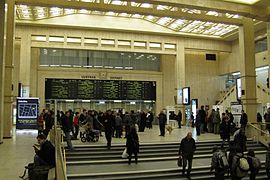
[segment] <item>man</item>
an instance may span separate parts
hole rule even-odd
[[[219,129],[221,120],[220,115],[219,109],[218,107],[216,112],[215,110],[213,113],[213,118],[214,130],[214,134],[219,134]]]
[[[219,158],[221,158],[221,156],[227,157],[226,156],[225,152],[222,152],[224,151],[218,149],[218,146],[215,145],[213,148],[213,155],[211,163],[211,167],[210,171],[215,170],[215,179],[218,180],[224,180],[224,175],[226,171],[226,169],[220,165]]]
[[[36,154],[34,158],[34,162],[35,166],[43,166],[41,165],[55,166],[55,148],[50,141],[46,140],[46,137],[42,134],[41,134],[37,136],[37,141],[40,147],[39,148],[35,145],[33,146]]]
[[[160,135],[158,136],[165,136],[165,127],[167,120],[166,114],[162,111],[161,111],[158,117],[159,121]]]
[[[246,126],[247,126],[248,118],[247,114],[243,111],[245,110],[242,110],[242,112],[240,120],[241,128],[245,130]]]
[[[71,136],[70,134],[72,130],[73,126],[73,122],[70,118],[71,115],[69,111],[67,111],[65,115],[62,119],[62,125],[63,131],[65,135],[68,148],[70,151],[74,151],[74,149],[71,142]]]
[[[111,147],[112,136],[113,134],[113,125],[114,117],[111,110],[108,110],[105,117],[104,124],[105,131],[105,135],[107,142],[107,147],[109,151]]]
[[[196,149],[195,141],[192,137],[192,133],[190,132],[188,132],[187,136],[181,140],[180,146],[179,149],[179,155],[182,156],[183,162],[183,169],[182,174],[185,175],[185,170],[187,165],[187,161],[188,161],[188,165],[187,176],[186,176],[189,180],[190,178],[190,174],[192,166],[192,161],[194,153]]]
[[[180,109],[177,116],[178,126],[180,128],[181,128],[182,114]]]
[[[200,111],[199,109],[200,122],[201,120],[200,124],[201,122],[200,127],[200,132],[203,133],[204,133],[207,128],[206,126],[205,128],[206,117],[206,113],[204,109],[204,107],[202,104]]]
[[[242,128],[241,128],[235,132],[234,137],[234,143],[236,147],[236,148],[240,149],[242,153],[245,151],[246,151],[246,144],[247,138],[245,134],[245,130]]]

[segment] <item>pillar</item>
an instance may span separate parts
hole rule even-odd
[[[176,78],[177,90],[182,90],[182,88],[186,86],[186,81],[185,74],[186,76],[185,67],[185,55],[184,40],[178,40],[176,46],[176,61],[175,72]],[[181,110],[182,114],[182,124],[186,124],[186,120],[185,107],[184,105],[178,105],[176,109],[178,114],[178,110]]]
[[[241,81],[242,93],[241,100],[243,107],[244,111],[247,113],[249,122],[256,122],[257,105],[256,90],[256,81],[255,60],[255,53],[254,32],[254,24],[252,19],[250,18],[243,18],[243,25],[239,27],[239,43],[240,65]]]
[[[267,23],[267,41],[268,55],[268,65],[270,68],[270,23]],[[270,69],[268,69],[268,79],[270,76]],[[268,99],[268,103],[270,103],[270,99]]]
[[[13,82],[12,84],[13,78],[12,74],[13,72],[13,60],[14,46],[15,38],[14,40],[15,24],[14,18],[15,14],[15,11],[14,0],[10,0],[8,1],[7,2],[7,19],[6,34],[6,38],[5,59],[5,66],[4,97],[4,138],[8,138],[12,137],[12,114],[13,92]]]
[[[4,115],[3,116],[4,110],[4,72],[5,68],[4,53],[4,37],[5,19],[5,0],[1,0],[3,1],[0,1],[0,145],[3,141],[3,129],[4,129],[3,125]]]

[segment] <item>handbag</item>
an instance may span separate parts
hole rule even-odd
[[[183,163],[182,162],[182,158],[181,154],[178,158],[177,163],[178,167],[181,167]]]

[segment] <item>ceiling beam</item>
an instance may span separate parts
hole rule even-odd
[[[241,25],[243,20],[239,19],[223,17],[219,17],[202,14],[193,14],[185,12],[180,11],[158,10],[155,8],[144,8],[131,6],[129,2],[127,6],[114,5],[110,4],[98,3],[80,2],[76,1],[56,0],[48,0],[44,1],[38,0],[40,1],[34,0],[15,0],[16,5],[17,4],[21,4],[33,6],[50,7],[54,7],[74,9],[85,9],[95,11],[93,10],[107,12],[112,11],[118,13],[138,14],[145,15],[149,15],[161,17],[169,17],[179,19],[183,19],[198,20],[217,23],[231,24],[236,25]]]
[[[227,13],[236,14],[247,17],[263,21],[267,21],[269,19],[270,15],[268,8],[269,7],[262,8],[264,7],[260,7],[249,5],[230,2],[227,2],[219,0],[126,0],[129,1],[144,3],[158,4],[170,6],[175,6],[188,8],[195,9],[210,11],[215,11],[223,13]]]

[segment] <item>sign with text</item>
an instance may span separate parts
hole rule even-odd
[[[39,110],[39,98],[17,98],[17,107],[16,124],[16,128],[19,129],[37,129],[37,122]]]

